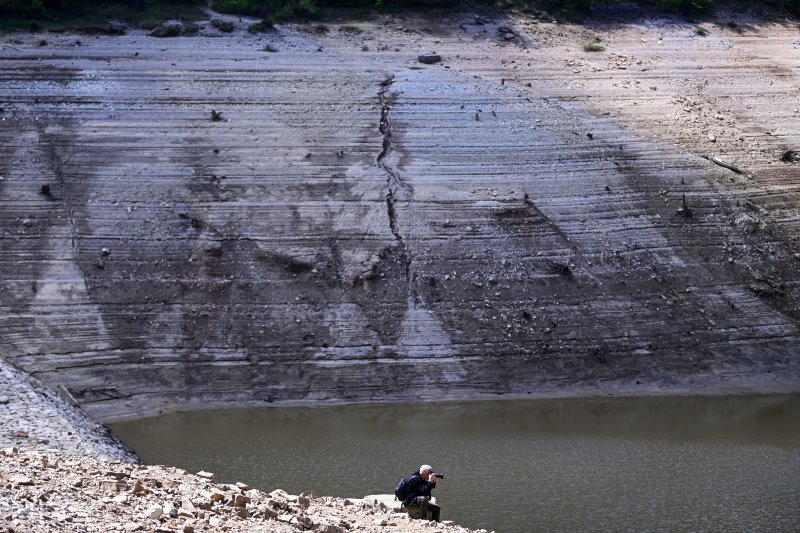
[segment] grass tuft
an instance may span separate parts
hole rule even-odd
[[[248,32],[253,34],[265,32],[270,31],[274,29],[274,22],[270,19],[265,19],[258,23],[251,24],[248,28]]]
[[[587,52],[601,52],[605,50],[605,46],[601,44],[592,42],[594,43],[587,43],[583,45],[583,50]]]
[[[230,21],[219,19],[211,19],[211,25],[222,32],[229,33],[233,32],[235,28],[234,24]]]

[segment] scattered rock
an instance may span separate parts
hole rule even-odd
[[[757,217],[747,213],[741,213],[734,218],[734,225],[740,230],[746,233],[751,234],[755,233],[766,228],[766,224]]]
[[[235,27],[233,22],[221,19],[211,19],[211,25],[220,31],[226,33],[230,33],[234,31]]]
[[[12,474],[8,477],[8,481],[14,485],[22,485],[26,486],[33,485],[33,480],[29,477],[24,475],[18,474]]]
[[[4,395],[0,395],[0,405],[4,405],[9,403],[10,402],[10,398],[8,396]]]
[[[788,162],[795,162],[800,161],[800,151],[794,149],[790,149],[783,152],[780,158],[781,161]]]
[[[223,254],[223,248],[221,244],[217,243],[211,243],[213,244],[208,244],[203,247],[203,251],[204,255],[212,257],[221,257]]]
[[[692,211],[687,204],[686,195],[684,194],[682,198],[682,202],[680,206],[677,211],[678,215],[685,218],[689,218],[693,216],[693,212]]]
[[[132,492],[136,495],[142,495],[146,494],[150,492],[146,487],[141,481],[137,479],[132,490]]]
[[[195,474],[199,477],[206,479],[210,481],[214,479],[214,474],[210,472],[204,471],[200,471]]]
[[[163,509],[164,515],[168,516],[173,518],[178,516],[178,512],[173,503],[171,501],[164,504]]]
[[[105,29],[105,33],[108,35],[123,35],[127,33],[127,27],[124,23],[115,21],[108,24]]]
[[[192,515],[197,511],[191,500],[188,496],[182,496],[181,501],[181,510]]]
[[[424,54],[418,56],[418,62],[425,64],[433,64],[437,63],[441,61],[441,55],[437,54]]]
[[[185,27],[183,23],[175,21],[169,21],[161,24],[151,31],[150,36],[162,38],[171,37],[176,37],[181,35],[187,31],[187,27]]]

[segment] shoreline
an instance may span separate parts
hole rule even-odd
[[[598,388],[573,388],[566,390],[552,390],[536,392],[484,393],[469,395],[432,395],[426,398],[420,397],[412,399],[395,398],[382,400],[373,399],[361,400],[330,399],[326,400],[311,399],[305,400],[275,400],[268,402],[221,402],[191,403],[165,407],[142,414],[104,419],[103,424],[111,424],[187,412],[248,409],[297,408],[321,408],[366,405],[384,405],[419,404],[423,403],[440,404],[505,401],[590,399],[594,398],[687,397],[759,396],[800,394],[800,377],[785,376],[783,380],[770,384],[739,382],[732,384],[720,384],[709,387],[704,385],[690,385],[663,387],[649,387],[604,389]]]
[[[291,533],[311,530],[322,533],[343,533],[349,530],[372,532],[389,531],[400,533],[412,533],[422,527],[440,531],[464,533],[471,531],[447,521],[440,523],[411,520],[407,514],[375,497],[358,499],[314,496],[309,494],[291,495],[280,489],[264,492],[241,482],[227,484],[214,482],[214,473],[201,471],[195,474],[172,467],[128,464],[86,457],[79,458],[61,455],[19,451],[13,448],[0,450],[0,479],[5,489],[0,492],[0,533],[21,531],[43,532],[58,531],[82,533],[117,531],[132,532],[139,531],[192,533],[206,531]]]
[[[0,375],[8,401],[0,405],[0,414],[5,429],[12,429],[8,419],[9,406],[21,401],[13,386],[24,393],[26,409],[41,414],[26,436],[9,443],[7,431],[0,435],[0,481],[7,489],[0,496],[0,531],[141,531],[215,531],[223,528],[232,533],[257,531],[286,532],[310,529],[330,533],[343,533],[348,530],[414,532],[421,527],[464,533],[470,530],[447,521],[440,524],[412,520],[386,503],[386,499],[323,497],[304,494],[291,495],[279,489],[268,492],[249,488],[245,480],[232,484],[213,483],[213,474],[204,472],[192,473],[174,467],[141,464],[122,442],[42,383],[0,360]],[[634,391],[619,389],[598,394],[575,390],[535,395],[522,394],[484,395],[478,398],[449,398],[427,403],[605,398],[704,396],[752,396],[798,394],[798,380],[787,377],[783,382],[766,386],[753,383],[701,388],[685,386]],[[63,418],[59,423],[70,428],[69,434],[87,447],[83,449],[58,438],[43,451],[25,445],[42,443],[41,435],[54,433],[53,417],[43,415],[53,410]],[[272,402],[272,408],[298,407],[319,408],[384,403],[388,402],[306,402]],[[47,500],[28,500],[25,495],[32,492],[48,494]]]

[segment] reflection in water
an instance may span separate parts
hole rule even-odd
[[[111,429],[148,463],[173,465],[191,471],[212,470],[221,482],[243,481],[268,491],[279,487],[289,492],[352,497],[392,492],[395,482],[425,461],[448,475],[434,492],[443,508],[442,517],[468,527],[507,532],[613,530],[794,530],[800,522],[800,395],[766,396],[539,400],[405,405],[364,405],[337,407],[232,410],[182,413],[111,425]]]

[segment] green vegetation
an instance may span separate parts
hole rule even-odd
[[[697,26],[699,27],[694,28],[694,33],[699,36],[706,36],[710,33],[707,29]]]
[[[583,45],[583,50],[587,52],[601,52],[605,50],[605,46],[601,44],[593,42],[594,43],[587,43]]]
[[[319,14],[319,8],[316,0],[214,0],[214,9],[219,12],[225,13],[269,19],[279,22],[301,18],[313,18]]]
[[[194,35],[200,30],[200,26],[194,23],[186,24],[179,22],[169,21],[171,22],[166,22],[156,27],[150,34],[151,36],[164,38],[167,37],[174,37],[182,35]]]
[[[117,21],[150,29],[155,28],[167,20],[180,20],[187,24],[208,18],[202,10],[206,5],[205,0],[58,0],[0,0],[0,28],[21,28],[33,31],[41,30],[60,31],[79,31],[115,33],[109,29],[109,21]]]
[[[272,20],[266,19],[260,22],[252,24],[248,27],[248,32],[253,33],[251,34],[266,32],[274,29],[274,24]]]
[[[698,14],[702,14],[711,12],[713,5],[711,0],[660,0],[661,8],[667,11]]]
[[[214,0],[214,10],[224,13],[259,18],[265,21],[264,26],[250,31],[264,31],[272,27],[267,23],[301,19],[306,20],[344,13],[356,16],[376,12],[401,12],[407,10],[418,10],[426,12],[433,10],[490,10],[523,12],[542,20],[586,18],[593,7],[633,2],[622,0],[341,0]],[[207,4],[206,0],[0,0],[0,28],[44,29],[54,31],[76,30],[83,31],[108,31],[108,21],[118,21],[152,30],[168,20],[180,20],[186,24],[207,19],[203,9]],[[639,0],[636,4],[646,10],[698,16],[709,14],[716,5],[733,9],[757,9],[766,14],[800,16],[800,0],[771,0],[752,2],[740,0]],[[233,27],[221,21],[215,26],[223,32]]]
[[[339,30],[346,33],[357,34],[362,33],[362,29],[357,26],[351,25],[342,25],[344,26],[340,26]]]
[[[221,31],[226,33],[230,33],[234,31],[235,27],[233,23],[229,21],[227,21],[220,19],[213,19],[210,24]]]

